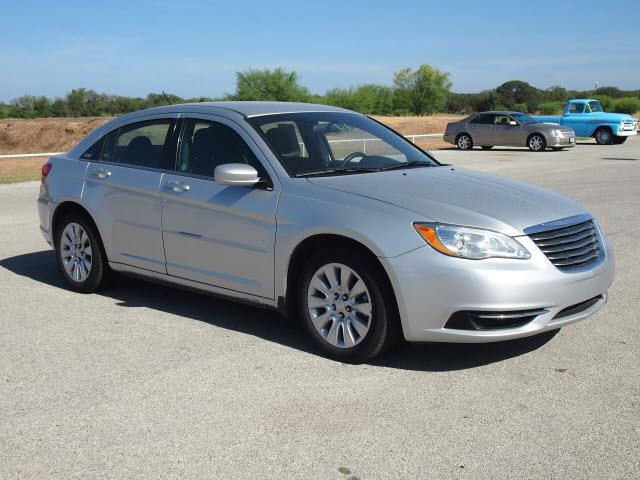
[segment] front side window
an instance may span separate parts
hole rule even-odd
[[[360,114],[336,112],[305,112],[265,115],[246,119],[262,137],[289,174],[293,176],[303,176],[311,174],[325,174],[330,175],[383,170],[393,168],[406,168],[418,166],[435,166],[439,165],[432,158],[401,136],[375,121]]]
[[[107,138],[103,160],[129,165],[160,169],[172,169],[174,162],[170,150],[170,140],[173,132],[174,120],[163,119],[132,124],[119,128],[113,135],[113,139]],[[113,145],[108,151],[107,147],[111,140]]]
[[[261,177],[265,176],[264,169],[248,146],[236,131],[226,125],[216,122],[194,119],[187,119],[184,123],[179,146],[177,170],[182,173],[209,177],[213,177],[216,166],[231,163],[245,163],[253,166]]]
[[[496,115],[494,119],[494,124],[497,125],[509,125],[509,122],[513,119],[507,115]]]

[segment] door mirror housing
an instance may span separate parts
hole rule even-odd
[[[509,120],[509,125],[512,126],[516,126],[518,125],[516,121],[515,120],[511,120],[510,122]]]
[[[215,168],[214,173],[214,181],[220,185],[229,186],[252,186],[258,184],[260,181],[257,170],[253,167],[247,164],[241,163],[230,163],[221,165]]]

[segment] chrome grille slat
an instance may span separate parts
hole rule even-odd
[[[551,254],[559,252],[568,251],[578,249],[588,245],[592,244],[596,239],[595,235],[589,235],[577,241],[564,243],[559,246],[555,246],[552,248],[541,248],[542,252],[546,254]]]
[[[595,230],[591,229],[586,233],[583,232],[576,234],[563,237],[558,237],[554,240],[544,241],[538,241],[533,239],[540,247],[553,246],[571,243],[581,240],[588,237],[595,237]]]
[[[590,245],[587,247],[577,251],[570,250],[565,252],[559,252],[552,254],[548,254],[547,257],[551,260],[560,260],[569,259],[575,257],[579,257],[587,254],[594,251],[594,250],[598,250],[598,246]]]
[[[561,229],[557,229],[551,230],[547,232],[542,232],[535,234],[530,235],[534,241],[539,240],[549,240],[569,235],[576,234],[588,229],[592,229],[593,227],[591,222],[584,222],[584,223]]]
[[[562,271],[569,271],[583,268],[597,261],[603,253],[598,232],[592,219],[584,221],[584,217],[574,219],[579,222],[559,228],[555,226],[563,221],[553,222],[555,228],[539,231],[544,225],[530,228],[535,232],[528,235],[540,249],[553,265]]]

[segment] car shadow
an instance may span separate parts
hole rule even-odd
[[[640,158],[634,158],[614,157],[602,157],[602,160],[619,161],[639,161],[640,159]]]
[[[117,305],[123,308],[123,318],[127,315],[126,308],[149,308],[202,322],[222,328],[250,335],[308,353],[319,354],[316,348],[308,341],[295,321],[287,320],[275,311],[242,304],[191,291],[133,278],[118,276],[114,286],[96,294],[117,300]],[[548,342],[558,331],[554,331],[523,339],[487,344],[455,344],[441,343],[419,344],[403,344],[379,358],[372,360],[369,365],[398,369],[436,372],[469,369],[501,361],[533,351]],[[0,266],[16,274],[55,288],[67,289],[57,269],[55,254],[51,249],[7,258],[0,260]]]

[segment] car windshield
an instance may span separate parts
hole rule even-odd
[[[539,121],[532,117],[528,115],[520,113],[516,113],[511,115],[519,122],[523,124],[531,124],[540,123]]]
[[[589,108],[592,113],[599,112],[603,112],[603,109],[599,101],[592,101],[588,103]]]
[[[315,175],[339,175],[405,168],[413,168],[437,166],[438,162],[404,138],[383,125],[363,115],[354,113],[332,112],[306,112],[302,113],[288,113],[251,117],[246,120],[257,130],[290,175],[299,177]]]

